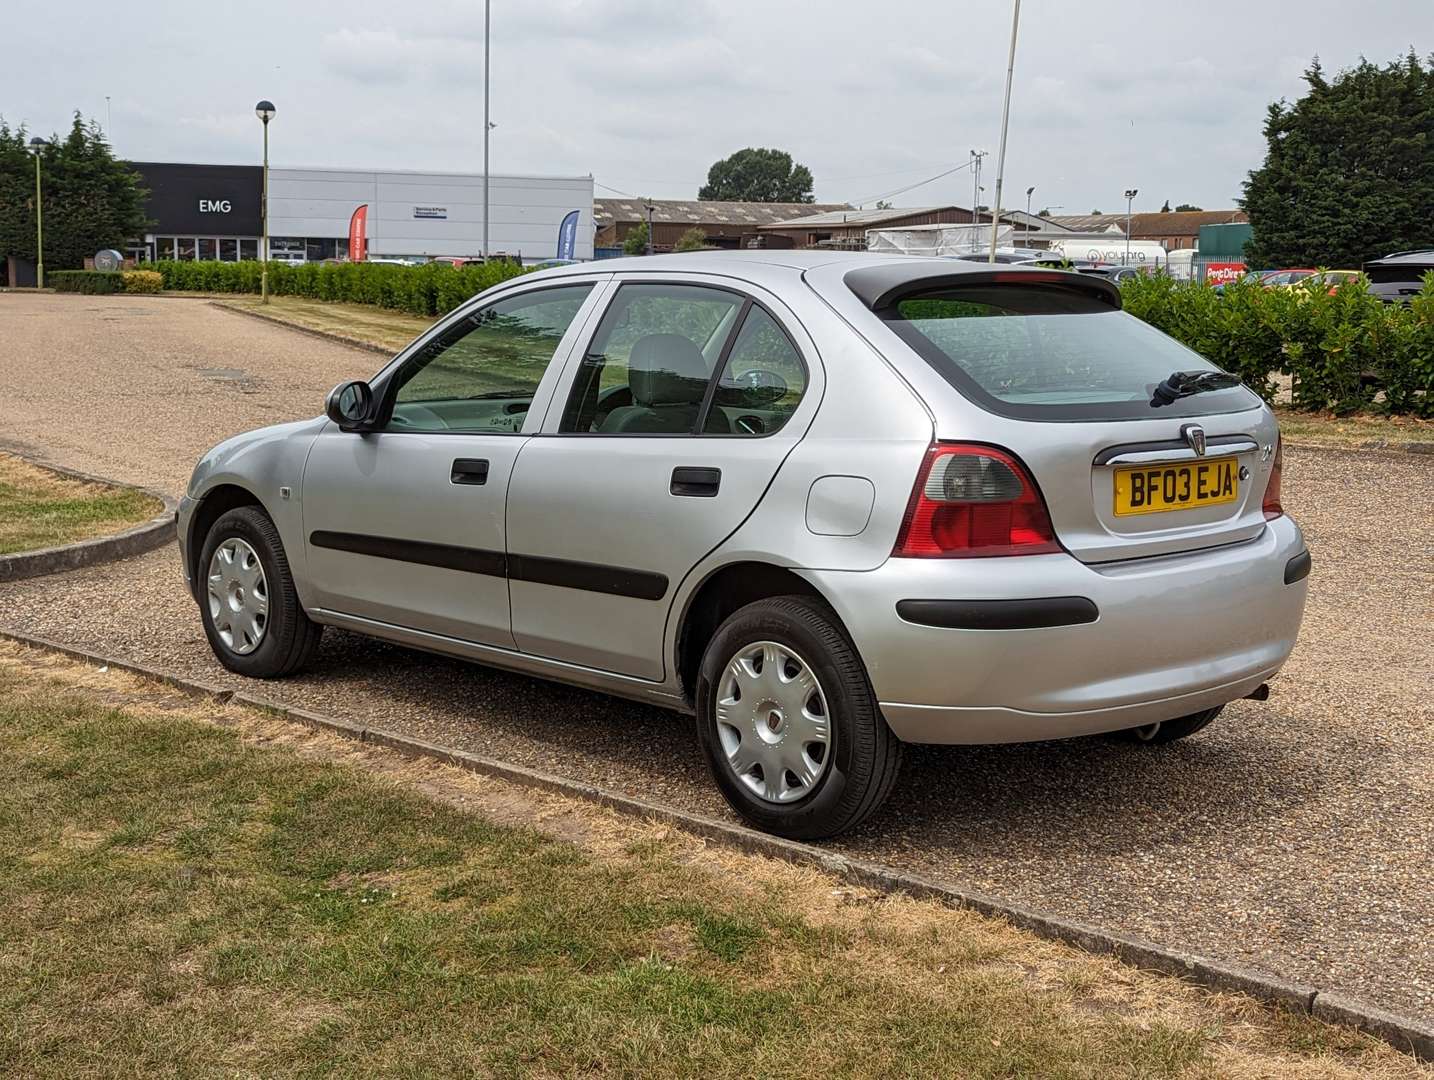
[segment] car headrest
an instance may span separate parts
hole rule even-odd
[[[710,377],[702,353],[692,341],[683,335],[657,332],[638,339],[632,347],[629,358],[629,384],[635,404],[645,406],[688,404],[701,404]]]

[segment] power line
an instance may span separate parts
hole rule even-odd
[[[905,193],[971,167],[973,161],[968,161],[911,185],[885,192],[855,201],[857,206],[862,206],[869,202],[879,201],[891,197]]]

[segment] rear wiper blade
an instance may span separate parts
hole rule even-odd
[[[1150,403],[1154,406],[1168,405],[1180,398],[1204,392],[1230,388],[1241,384],[1241,379],[1234,374],[1217,370],[1197,370],[1193,371],[1176,371],[1155,386]]]

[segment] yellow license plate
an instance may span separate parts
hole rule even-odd
[[[1151,465],[1116,468],[1114,475],[1114,514],[1121,516],[1188,509],[1237,501],[1239,488],[1238,461],[1234,456],[1167,465]]]

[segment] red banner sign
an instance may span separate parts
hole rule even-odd
[[[367,203],[357,207],[353,213],[349,227],[349,260],[355,262],[363,262],[366,257],[366,231]]]
[[[1244,275],[1246,268],[1244,262],[1211,262],[1206,265],[1205,272],[1205,282],[1212,284],[1226,284],[1238,280]]]

